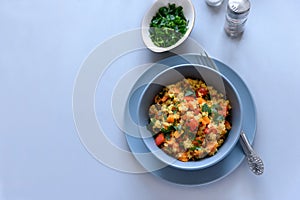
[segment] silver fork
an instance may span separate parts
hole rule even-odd
[[[213,60],[212,60],[204,50],[202,50],[198,57],[199,58],[198,62],[200,63],[198,64],[201,64],[205,66],[207,66],[214,69],[217,69],[217,67]]]
[[[245,135],[244,131],[241,131],[240,138],[240,142],[244,152],[245,153],[247,157],[247,161],[250,169],[254,174],[259,175],[263,174],[264,170],[264,165],[262,160],[255,152],[249,142],[246,135]],[[214,69],[217,69],[217,67],[213,60],[209,57],[207,53],[203,50],[201,53],[201,56],[199,56],[199,60],[201,63],[201,64],[205,65]]]

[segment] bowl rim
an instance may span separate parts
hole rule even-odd
[[[139,113],[141,106],[141,102],[147,90],[150,86],[158,77],[167,72],[174,69],[189,66],[204,68],[205,70],[209,70],[215,73],[225,80],[230,87],[233,91],[236,97],[240,111],[240,115],[238,121],[237,127],[238,133],[235,133],[235,137],[232,138],[231,144],[223,154],[216,154],[212,156],[199,161],[183,162],[176,159],[168,155],[159,148],[158,146],[154,145],[154,150],[149,144],[149,142],[154,142],[153,136],[146,138],[140,135],[145,145],[148,149],[157,159],[161,161],[167,165],[180,169],[185,170],[195,170],[204,169],[216,164],[222,160],[227,157],[237,144],[240,134],[241,129],[242,131],[242,126],[243,116],[242,118],[243,109],[242,102],[239,94],[237,90],[227,77],[218,71],[210,67],[200,64],[180,64],[178,65],[172,66],[162,71],[153,77],[146,85],[138,101],[137,108]],[[206,160],[205,164],[195,165],[196,162],[200,162]],[[138,113],[138,123],[140,126],[140,118]],[[141,134],[140,129],[139,130],[139,134]]]
[[[156,0],[148,10],[144,16],[142,21],[141,24],[141,31],[143,43],[145,44],[147,48],[154,52],[159,53],[167,51],[169,51],[174,48],[175,48],[181,44],[188,38],[192,31],[194,26],[195,18],[195,9],[193,4],[191,0],[183,0],[185,1],[179,0]],[[153,43],[149,36],[149,32],[148,32],[150,27],[148,22],[151,17],[151,19],[154,17],[149,15],[153,12],[155,12],[156,13],[158,9],[162,6],[166,6],[170,3],[175,3],[176,5],[180,4],[178,5],[184,6],[181,4],[187,5],[190,7],[189,8],[192,12],[188,14],[189,16],[190,14],[191,18],[187,18],[189,21],[188,29],[182,38],[181,38],[174,44],[168,47],[159,47],[154,44]],[[187,14],[185,14],[185,17],[187,17]]]

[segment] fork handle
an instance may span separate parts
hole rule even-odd
[[[253,149],[251,145],[252,144],[250,144],[248,139],[244,132],[245,131],[241,131],[240,138],[242,140],[240,140],[242,144],[241,143],[243,150],[244,148],[244,150],[246,154],[250,154],[255,151]]]

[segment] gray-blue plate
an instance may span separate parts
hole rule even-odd
[[[233,171],[241,164],[245,157],[239,142],[231,153],[221,161],[214,165],[208,168],[200,170],[183,170],[169,166],[163,168],[158,170],[151,170],[151,173],[165,180],[176,184],[193,186],[209,184],[225,177]],[[149,82],[156,74],[169,67],[184,64],[199,64],[199,55],[189,54],[185,55],[176,55],[163,60],[155,64],[140,77],[133,88],[129,99],[127,108],[130,116],[125,116],[137,122],[137,108],[136,108],[139,98],[145,87],[145,83]],[[239,93],[242,103],[244,113],[243,118],[243,123],[242,128],[245,132],[250,142],[253,143],[256,130],[256,111],[254,102],[250,92],[246,85],[236,72],[233,71],[230,67],[219,61],[214,59],[218,69],[217,70],[229,79]],[[149,151],[141,138],[130,136],[130,134],[126,134],[126,138],[129,146],[133,154],[138,153],[149,153]],[[160,166],[162,162],[154,157],[151,159],[151,163],[146,161],[139,156],[135,157],[145,169],[148,169],[155,165]]]

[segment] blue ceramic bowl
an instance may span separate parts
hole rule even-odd
[[[242,125],[242,107],[239,95],[234,87],[227,78],[217,71],[208,67],[200,65],[179,65],[166,69],[153,78],[146,86],[140,98],[138,105],[138,115],[140,128],[139,130],[144,142],[147,147],[156,157],[167,165],[185,170],[197,170],[209,167],[217,163],[226,157],[233,149],[238,141]],[[196,161],[182,162],[168,155],[164,152],[156,145],[151,133],[147,128],[149,121],[149,117],[148,113],[150,105],[153,104],[153,100],[156,94],[164,87],[168,85],[173,84],[183,79],[184,78],[190,78],[203,80],[208,86],[213,86],[218,91],[224,94],[229,101],[232,108],[231,111],[231,121],[232,127],[226,139],[215,155]]]

